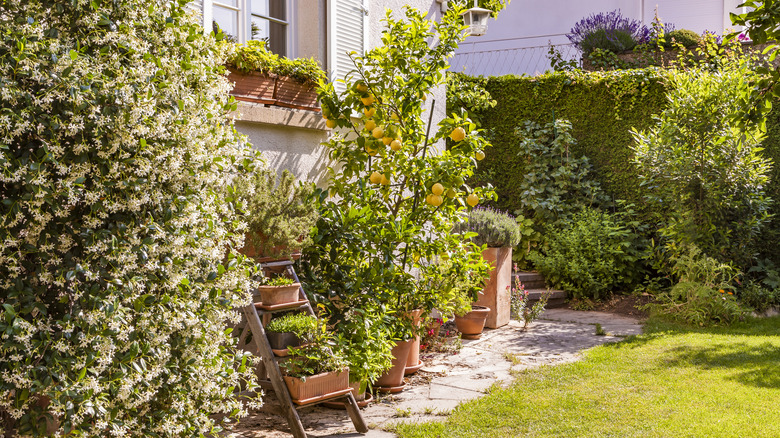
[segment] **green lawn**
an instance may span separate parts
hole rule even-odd
[[[602,346],[587,351],[583,360],[576,363],[521,372],[511,388],[496,391],[485,397],[462,405],[443,423],[399,424],[395,431],[402,437],[511,437],[515,436],[556,437],[780,437],[780,317],[739,324],[728,328],[693,329],[652,322],[645,326],[646,334],[619,343]]]

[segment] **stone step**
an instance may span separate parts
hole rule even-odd
[[[565,291],[559,290],[550,290],[551,295],[548,299],[546,308],[553,308],[560,307],[564,306],[566,301],[567,295]],[[529,295],[528,301],[528,305],[532,305],[538,301],[541,297],[543,293],[547,292],[547,288],[536,288],[534,289],[526,289]]]
[[[514,278],[520,281],[526,289],[541,289],[546,287],[544,279],[542,275],[538,273],[534,272],[514,272]]]

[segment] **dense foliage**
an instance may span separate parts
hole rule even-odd
[[[325,79],[326,75],[319,63],[314,58],[299,58],[291,59],[272,53],[267,49],[264,41],[251,40],[244,44],[239,44],[226,60],[227,65],[243,72],[255,71],[263,73],[270,73],[293,78],[302,83],[315,85],[321,80]]]
[[[538,252],[530,253],[529,258],[550,285],[567,291],[572,299],[603,299],[619,288],[634,285],[642,276],[642,260],[645,256],[641,237],[632,226],[639,225],[620,214],[611,214],[598,210],[587,208],[573,215],[571,219],[558,225],[548,225],[545,231],[545,242]]]
[[[235,107],[228,99],[221,49],[183,8],[184,3],[164,0],[108,2],[13,0],[0,3],[0,306],[0,411],[4,432],[36,436],[57,434],[77,436],[202,436],[215,433],[215,414],[239,415],[244,410],[232,393],[250,373],[244,356],[235,352],[226,322],[238,318],[233,308],[248,301],[248,268],[233,250],[243,239],[232,200],[221,189],[256,160],[244,138],[238,135],[227,117]]]

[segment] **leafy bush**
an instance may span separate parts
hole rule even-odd
[[[506,213],[491,208],[477,207],[470,211],[464,221],[457,223],[452,231],[461,234],[468,232],[477,234],[470,240],[479,246],[487,245],[489,247],[513,247],[520,243],[521,236],[519,227],[514,217]]]
[[[743,287],[738,290],[738,298],[741,303],[757,312],[763,312],[773,307],[780,306],[780,289],[772,289],[762,286],[759,282],[749,281]]]
[[[318,327],[317,318],[311,315],[303,313],[289,313],[273,319],[272,319],[265,328],[266,332],[285,333],[293,333],[301,337],[314,333]]]
[[[221,189],[256,163],[255,154],[233,127],[229,115],[236,107],[227,94],[230,87],[224,77],[224,54],[213,37],[206,37],[183,1],[156,0],[105,2],[26,1],[0,2],[0,200],[0,334],[0,415],[6,417],[0,434],[28,436],[201,436],[217,434],[220,413],[232,418],[247,413],[232,391],[254,375],[244,354],[236,352],[226,321],[239,322],[234,308],[249,301],[249,264],[234,252],[242,237],[233,199]],[[46,417],[56,419],[58,431],[46,430]]]
[[[669,48],[674,47],[675,43],[687,48],[688,47],[696,46],[702,40],[699,34],[688,29],[680,29],[665,33],[664,47]]]
[[[245,250],[248,255],[272,257],[285,257],[297,252],[311,243],[309,235],[317,219],[318,213],[312,198],[315,186],[310,183],[296,182],[295,177],[286,169],[278,177],[275,170],[264,168],[258,168],[245,178],[240,178],[235,181],[235,195],[242,202],[247,224],[247,246]]]
[[[573,299],[591,298],[599,300],[610,295],[613,290],[635,284],[641,277],[641,263],[644,253],[639,236],[629,225],[622,214],[612,214],[590,208],[586,208],[558,226],[547,226],[545,243],[538,251],[530,253],[529,258],[548,283],[555,287],[567,291]]]
[[[650,30],[638,20],[632,20],[622,16],[618,10],[606,13],[593,14],[576,23],[567,36],[570,41],[586,56],[597,48],[617,53],[632,49],[638,44],[646,42],[649,38]]]
[[[728,324],[744,318],[748,312],[736,301],[732,284],[738,273],[734,268],[702,253],[695,245],[685,245],[680,254],[676,259],[672,271],[679,280],[669,291],[655,296],[657,302],[648,306],[654,313],[675,320],[695,325],[704,326],[714,324]]]
[[[288,76],[295,79],[301,83],[315,85],[321,80],[326,80],[326,75],[319,63],[314,58],[299,58],[291,59],[277,55],[267,50],[264,41],[251,40],[243,45],[237,45],[235,51],[227,58],[227,65],[235,68],[243,72],[256,71],[266,73],[272,73],[282,76]]]
[[[760,145],[763,136],[758,127],[741,128],[733,122],[747,86],[746,79],[753,75],[744,61],[713,73],[697,69],[677,72],[670,80],[671,86],[667,94],[669,105],[656,119],[656,125],[644,131],[631,130],[636,141],[634,160],[640,172],[640,180],[646,189],[646,202],[655,206],[666,250],[661,258],[674,259],[673,251],[683,243],[696,244],[704,253],[723,261],[732,261],[743,270],[751,265],[756,251],[756,239],[764,224],[768,222],[771,200],[765,196],[765,187],[768,181],[769,161],[762,156]],[[659,268],[668,272],[669,265],[661,260]]]
[[[605,202],[605,198],[598,183],[590,178],[591,166],[587,157],[574,157],[570,149],[576,143],[571,134],[571,125],[567,120],[559,120],[543,126],[527,121],[523,129],[519,129],[515,132],[520,140],[518,147],[520,158],[529,161],[520,183],[520,203],[523,208],[522,212],[532,217],[536,223],[554,224],[567,219],[573,214],[588,206]]]

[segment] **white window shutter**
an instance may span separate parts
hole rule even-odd
[[[329,2],[328,57],[328,62],[331,80],[344,79],[345,74],[355,68],[348,54],[353,51],[362,56],[366,48],[368,4],[367,0],[336,0]],[[335,83],[336,90],[341,93],[346,86],[342,83]]]

